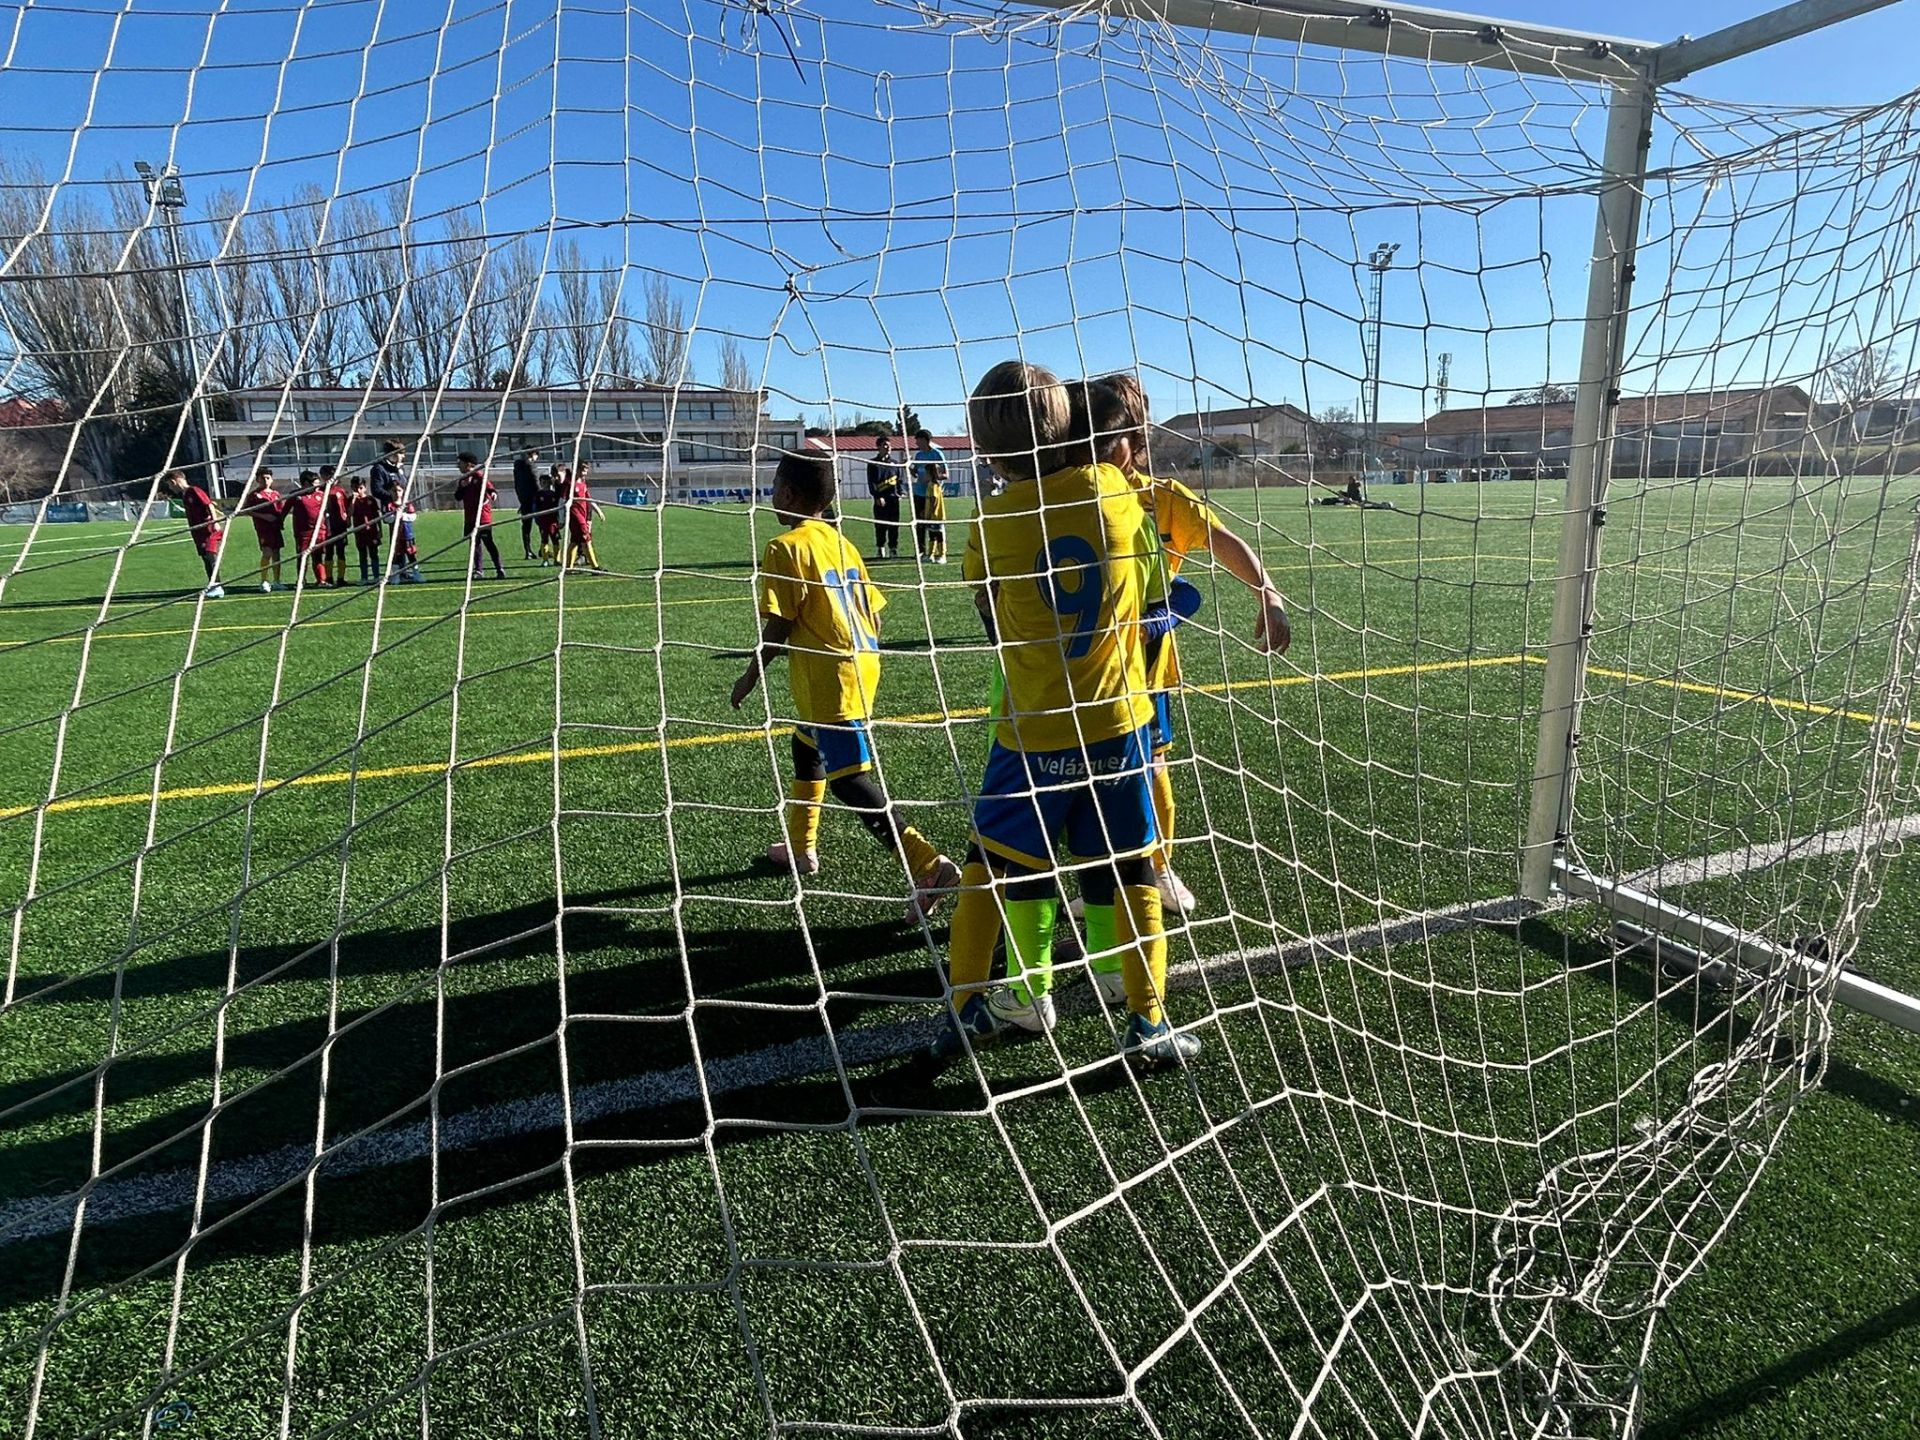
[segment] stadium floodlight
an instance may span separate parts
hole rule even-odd
[[[178,169],[172,162],[157,170],[147,161],[135,159],[134,167],[143,184],[149,206],[162,214],[169,261],[174,274],[178,355],[182,383],[189,388],[193,426],[190,432],[196,443],[202,480],[216,497],[224,493],[223,473],[217,459],[212,427],[205,394],[206,377],[202,372],[191,291],[188,280],[180,233],[180,219],[188,200]]]

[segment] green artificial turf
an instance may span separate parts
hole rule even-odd
[[[1135,1079],[1114,1062],[1113,1023],[1075,981],[1057,1034],[936,1072],[916,1058],[940,1011],[943,937],[901,923],[905,876],[847,815],[826,816],[822,873],[800,884],[764,863],[787,773],[785,674],[735,714],[725,700],[755,634],[752,556],[773,530],[767,511],[615,512],[596,538],[612,574],[465,582],[454,517],[421,518],[428,585],[226,596],[201,603],[182,531],[84,525],[1,533],[0,656],[10,697],[0,741],[0,882],[13,926],[0,1067],[0,1433],[291,1435],[749,1435],[787,1424],[1018,1436],[1290,1434],[1304,1410],[1325,1435],[1481,1430],[1563,1348],[1598,1377],[1575,1425],[1603,1430],[1635,1380],[1650,1267],[1615,1263],[1593,1314],[1532,1295],[1617,1245],[1585,1209],[1515,1245],[1539,1185],[1685,1108],[1689,1085],[1768,1020],[1763,993],[1723,994],[1619,954],[1583,906],[1507,926],[1377,929],[1517,891],[1560,528],[1553,494],[1511,484],[1391,491],[1398,513],[1310,507],[1297,490],[1223,496],[1295,602],[1296,642],[1283,660],[1252,652],[1247,597],[1196,562],[1208,606],[1182,637],[1179,865],[1202,905],[1170,947],[1184,974],[1170,1007],[1210,1048],[1189,1073]],[[1900,658],[1912,483],[1780,481],[1629,485],[1608,507],[1573,841],[1579,859],[1608,875],[1853,823],[1912,799],[1911,728],[1885,682]],[[1825,1086],[1803,1097],[1799,1066],[1739,1064],[1702,1112],[1739,1125],[1664,1151],[1684,1181],[1630,1228],[1632,1251],[1683,1266],[1754,1195],[1656,1324],[1641,1412],[1661,1435],[1892,1434],[1920,1405],[1913,1364],[1911,1039],[1839,1017]],[[989,658],[958,570],[877,565],[888,599],[877,746],[888,791],[957,856],[982,755]],[[1851,852],[1669,889],[1743,926],[1840,937],[1882,883],[1859,963],[1914,985],[1912,860],[1857,865]],[[1496,1273],[1513,1280],[1499,1323],[1555,1326],[1514,1366],[1483,1294]],[[1301,939],[1373,926],[1352,952],[1299,950]],[[100,1179],[92,1210],[33,1212]]]

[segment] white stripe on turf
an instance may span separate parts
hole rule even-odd
[[[315,1168],[329,1180],[424,1159],[432,1148],[430,1125],[424,1118],[393,1127],[395,1117],[377,1127],[340,1141],[318,1159],[308,1145],[293,1145],[211,1166],[206,1181],[206,1206],[215,1210],[299,1183]],[[1451,933],[1478,923],[1510,921],[1536,908],[1521,900],[1504,899],[1463,904],[1254,951],[1237,951],[1170,966],[1169,986],[1186,989],[1208,975],[1236,969],[1262,972]],[[705,1090],[716,1095],[833,1072],[836,1043],[840,1062],[850,1068],[897,1060],[926,1050],[936,1034],[935,1018],[841,1031],[834,1041],[811,1037],[705,1063]],[[109,1224],[192,1207],[199,1173],[196,1166],[120,1180],[104,1177],[86,1189],[56,1196],[28,1197],[0,1205],[0,1248],[70,1231],[77,1206],[85,1198],[88,1225]],[[700,1076],[692,1064],[584,1086],[573,1091],[572,1116],[576,1127],[614,1116],[696,1102],[701,1096]],[[438,1146],[442,1153],[468,1150],[563,1126],[561,1096],[549,1093],[441,1117]],[[1058,1008],[1067,1017],[1098,1008],[1090,986],[1075,986],[1059,997]]]
[[[432,1148],[429,1122],[420,1119],[395,1128],[388,1123],[342,1140],[317,1160],[310,1147],[295,1145],[213,1166],[206,1176],[206,1202],[215,1209],[298,1184],[315,1168],[330,1180],[424,1159]],[[1516,897],[1455,905],[1256,951],[1238,951],[1172,965],[1168,983],[1183,989],[1221,971],[1242,968],[1258,973],[1455,932],[1476,924],[1513,921],[1538,908]],[[897,1060],[921,1051],[933,1040],[937,1022],[930,1018],[840,1032],[836,1040],[809,1038],[706,1062],[705,1091],[714,1096],[833,1072],[836,1058],[850,1068]],[[15,1200],[0,1206],[0,1248],[70,1231],[77,1205],[85,1198],[88,1224],[109,1224],[191,1207],[200,1172],[183,1168],[121,1180],[104,1177],[80,1192]],[[1779,864],[1874,849],[1920,833],[1920,813],[1663,864],[1632,877],[1635,886],[1671,887],[1765,869]],[[576,1127],[619,1115],[695,1102],[703,1091],[695,1067],[689,1065],[583,1086],[573,1093],[572,1115]],[[438,1148],[444,1153],[468,1150],[563,1126],[561,1096],[550,1093],[441,1117]],[[1058,996],[1057,1007],[1067,1017],[1097,1008],[1089,986],[1078,986]]]
[[[1632,887],[1658,890],[1767,869],[1783,863],[1806,861],[1836,854],[1860,854],[1920,834],[1920,814],[1910,814],[1785,840],[1730,849],[1704,857],[1672,860],[1631,875],[1623,882]]]

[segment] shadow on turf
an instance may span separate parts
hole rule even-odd
[[[1746,1016],[1727,1010],[1712,991],[1689,986],[1659,985],[1649,963],[1636,951],[1619,952],[1613,945],[1592,938],[1571,936],[1542,919],[1532,918],[1521,922],[1516,930],[1520,942],[1546,957],[1593,975],[1608,970],[1621,992],[1640,1002],[1655,1001],[1664,1015],[1678,1024],[1704,1036],[1717,1029],[1725,1034],[1729,1049],[1752,1033],[1752,1023]],[[1829,1053],[1820,1087],[1908,1125],[1920,1127],[1920,1105],[1913,1094]]]
[[[1802,1349],[1713,1394],[1702,1397],[1687,1408],[1650,1425],[1641,1432],[1642,1440],[1679,1440],[1697,1432],[1718,1430],[1730,1417],[1844,1361],[1861,1351],[1920,1323],[1920,1295],[1914,1295],[1836,1333],[1819,1343]]]
[[[305,956],[293,945],[242,952],[237,979],[250,988],[229,1001],[222,1064],[251,1083],[226,1099],[217,1122],[218,1153],[241,1156],[312,1139],[319,1100],[319,1056],[330,1056],[329,1134],[346,1135],[422,1098],[446,1072],[474,1067],[440,1083],[446,1111],[559,1090],[560,987],[555,983],[554,913],[548,905],[531,904],[453,922],[444,941],[455,953],[511,934],[512,942],[442,967],[439,926],[375,930],[342,937],[336,961],[325,946]],[[662,925],[659,916],[570,907],[630,905],[659,886],[576,894],[560,926],[565,948],[569,1079],[576,1085],[692,1063],[696,1039],[703,1062],[824,1035],[813,956],[783,910],[778,927]],[[162,1145],[137,1167],[141,1173],[195,1163],[213,1064],[214,1018],[205,1013],[156,1051],[118,1057],[104,1075],[106,1111],[183,1091],[194,1098],[103,1134],[104,1166]],[[848,924],[814,929],[821,975],[839,994],[828,1009],[836,1026],[903,1002],[938,1000],[941,982],[919,936],[894,920]],[[200,989],[224,991],[228,956],[208,951],[126,970],[116,995],[113,975],[90,976],[59,996],[134,1004],[141,999]],[[68,1190],[87,1178],[91,1125],[61,1138],[7,1147],[0,1199]],[[92,1112],[95,1071],[78,1069],[0,1086],[0,1108],[14,1128]],[[337,972],[348,998],[331,1028],[310,997]],[[500,968],[537,961],[539,974],[501,984]],[[694,877],[691,886],[717,885],[764,870]],[[377,1003],[353,1004],[371,987]]]

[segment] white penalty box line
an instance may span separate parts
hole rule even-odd
[[[437,1151],[463,1152],[567,1126],[682,1105],[709,1097],[906,1059],[928,1048],[940,1023],[932,1016],[801,1039],[696,1065],[688,1064],[575,1088],[569,1107],[556,1091],[440,1117]],[[1627,917],[1660,932],[1723,941],[1711,921],[1645,893],[1646,884],[1692,884],[1822,857],[1875,850],[1920,833],[1920,814],[1674,861],[1619,881],[1601,881],[1573,867],[1560,867],[1567,895],[1633,908]],[[294,1144],[212,1166],[205,1174],[206,1205],[247,1202],[195,1236],[205,1238],[315,1173],[332,1180],[417,1162],[436,1152],[433,1129],[426,1119],[392,1123],[427,1102],[425,1097],[317,1154],[311,1144]],[[1194,989],[1227,972],[1263,974],[1439,937],[1478,927],[1508,925],[1548,908],[1519,896],[1465,902],[1264,947],[1190,959],[1169,967],[1169,988]],[[192,1207],[200,1184],[200,1168],[187,1167],[135,1178],[114,1179],[111,1169],[77,1191],[0,1203],[0,1249],[69,1232],[83,1206],[87,1223],[115,1224]],[[1918,1003],[1847,971],[1840,972],[1835,998],[1904,1024],[1897,1013]],[[1100,1007],[1089,986],[1072,986],[1057,1001],[1063,1019],[1093,1012]],[[1861,1003],[1862,986],[1894,996],[1899,1004]],[[1760,961],[1780,964],[1785,953],[1766,945]],[[662,1149],[664,1142],[633,1142],[635,1148]],[[130,1168],[145,1157],[135,1155],[116,1169]]]

